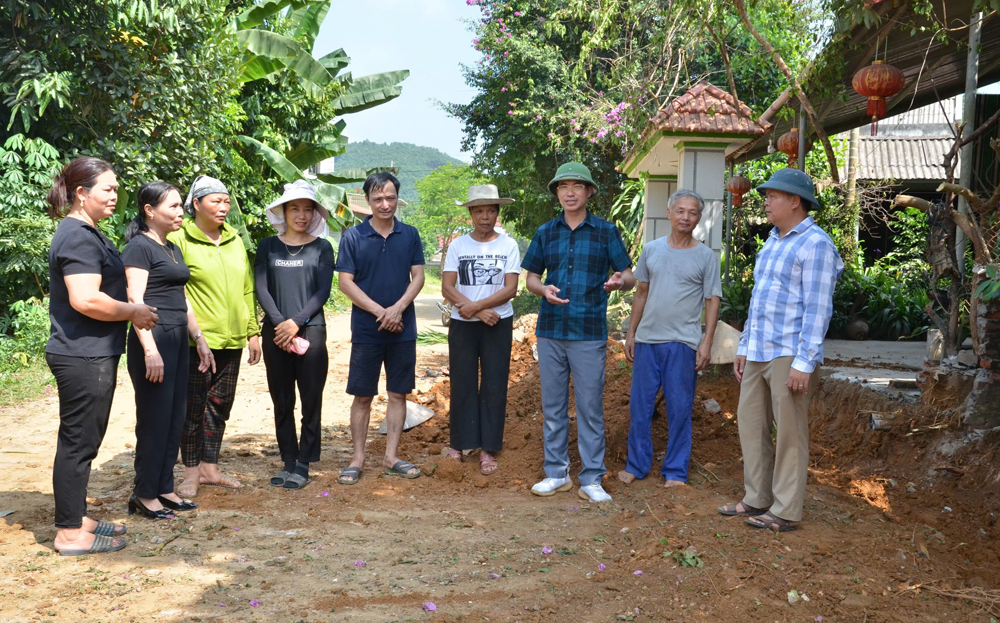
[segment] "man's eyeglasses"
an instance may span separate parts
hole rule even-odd
[[[557,192],[559,191],[563,192],[572,191],[576,193],[584,192],[588,185],[581,183],[572,183],[570,184],[561,184],[557,185]]]

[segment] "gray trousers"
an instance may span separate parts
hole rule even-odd
[[[603,340],[595,341],[581,341],[559,340],[539,337],[537,342],[544,422],[544,470],[547,478],[566,478],[569,474],[569,416],[568,411],[570,374],[573,378],[578,430],[578,445],[582,466],[578,481],[583,486],[600,483],[606,471],[604,463],[605,441],[603,398],[607,341]]]

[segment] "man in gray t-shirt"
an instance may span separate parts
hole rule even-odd
[[[667,453],[661,469],[667,487],[686,484],[691,450],[691,424],[697,372],[708,365],[718,318],[721,290],[718,258],[711,249],[693,237],[693,232],[700,220],[704,202],[696,192],[679,190],[668,199],[668,213],[671,223],[671,234],[646,244],[638,261],[635,276],[637,284],[626,340],[626,358],[633,363],[627,465],[617,476],[626,484],[645,477],[651,469],[653,450],[651,424],[657,392],[662,386],[667,410],[669,432]],[[702,309],[707,308],[705,335],[701,330]]]

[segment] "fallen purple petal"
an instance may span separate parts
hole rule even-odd
[[[354,563],[355,567],[364,567],[366,566],[366,562],[359,559],[356,559]]]
[[[422,609],[426,611],[435,611],[437,610],[437,606],[432,602],[424,602],[422,606]]]
[[[250,600],[249,603],[250,606],[255,607],[259,606],[259,601],[255,599],[254,600]]]
[[[598,568],[601,571],[606,570],[606,565],[603,563],[599,563]]]
[[[329,494],[329,492],[328,491],[324,491],[320,494],[324,497],[328,496]]]
[[[492,579],[496,579],[500,577],[500,575],[496,573],[489,573],[488,576],[488,578]]]
[[[219,607],[224,607],[227,606],[223,603],[219,603]]]
[[[641,570],[636,570],[632,573],[637,576],[643,574],[643,571]]]
[[[234,530],[236,531],[240,531],[240,528],[239,527],[235,527]]]
[[[545,546],[544,546],[540,552],[544,555],[548,555],[552,553],[553,551],[551,547]]]

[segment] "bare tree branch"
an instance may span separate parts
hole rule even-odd
[[[743,22],[753,36],[770,55],[780,70],[793,85],[798,99],[809,117],[813,127],[824,147],[833,181],[838,184],[840,183],[837,160],[831,143],[814,109],[797,78],[793,74],[779,52],[757,30],[751,23],[743,0],[733,0]]]

